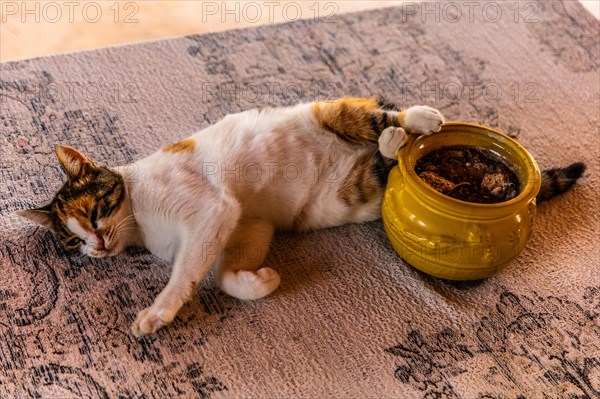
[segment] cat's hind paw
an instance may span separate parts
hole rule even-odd
[[[408,137],[404,129],[399,127],[387,127],[381,134],[378,141],[380,153],[387,158],[394,159],[398,159],[398,152],[400,148],[406,144]]]
[[[136,337],[140,337],[154,333],[162,327],[170,323],[174,319],[175,314],[167,310],[161,309],[155,309],[153,305],[139,312],[134,322],[131,327],[131,331]]]
[[[255,300],[266,296],[273,292],[280,285],[280,276],[274,269],[267,267],[263,267],[255,271],[242,270],[235,272],[225,272],[219,285],[222,290],[228,294],[239,299],[246,300]]]
[[[443,115],[436,109],[426,106],[414,106],[404,111],[404,116],[402,126],[408,133],[429,135],[436,132],[440,131],[441,127],[445,121]]]

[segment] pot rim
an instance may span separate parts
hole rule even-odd
[[[507,135],[486,126],[464,122],[446,122],[442,127],[442,131],[427,136],[423,135],[417,137],[413,135],[409,135],[408,142],[399,151],[399,163],[402,167],[401,172],[423,193],[433,198],[437,202],[450,203],[465,209],[479,209],[498,210],[502,208],[510,207],[516,204],[536,198],[541,186],[541,173],[536,161],[528,151],[519,143]],[[475,128],[477,132],[466,131],[467,134],[486,134],[491,140],[495,140],[488,133],[499,136],[506,142],[496,141],[500,146],[505,147],[509,144],[513,146],[513,150],[517,152],[525,162],[529,177],[526,183],[522,186],[518,195],[510,200],[497,203],[479,203],[463,201],[446,195],[439,192],[424,182],[414,171],[411,161],[414,158],[413,153],[416,146],[432,137],[443,133],[444,127],[466,127],[471,129]],[[473,146],[466,143],[465,146]]]

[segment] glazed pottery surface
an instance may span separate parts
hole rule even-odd
[[[465,123],[451,122],[444,124],[440,132],[429,136],[411,136],[407,144],[399,151],[399,164],[390,172],[382,207],[382,214],[385,230],[396,252],[411,265],[424,272],[436,277],[453,280],[475,280],[493,275],[518,255],[524,248],[530,236],[536,213],[536,196],[541,186],[541,175],[535,160],[521,145],[509,137],[487,127]],[[465,202],[439,193],[420,179],[413,170],[418,159],[435,150],[446,146],[473,146],[487,149],[504,162],[517,174],[520,184],[519,194],[511,200],[494,204],[484,204]]]

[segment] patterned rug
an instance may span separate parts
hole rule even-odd
[[[164,398],[168,397],[257,398],[575,398],[600,396],[600,206],[599,202],[600,116],[600,24],[575,1],[439,5],[428,11],[416,2],[402,7],[256,28],[180,38],[0,64],[0,398]],[[150,304],[169,278],[170,266],[141,250],[102,260],[66,256],[51,234],[13,215],[14,210],[45,204],[62,184],[63,175],[52,153],[57,142],[79,147],[99,163],[114,165],[133,162],[234,112],[254,107],[285,105],[347,95],[385,97],[403,106],[427,104],[440,108],[449,120],[481,123],[518,136],[544,169],[584,160],[589,169],[572,192],[542,205],[527,249],[497,276],[477,283],[450,283],[430,278],[401,261],[388,242],[380,221],[299,235],[278,234],[266,263],[280,272],[283,285],[270,298],[248,303],[225,296],[216,288],[213,275],[204,282],[170,327],[138,340],[128,330],[137,312]]]

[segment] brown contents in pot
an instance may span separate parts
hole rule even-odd
[[[419,177],[438,192],[463,201],[479,203],[497,203],[507,201],[517,196],[519,192],[519,182],[515,173],[510,170],[506,164],[493,155],[490,151],[485,149],[465,146],[452,146],[435,150],[417,161],[414,169]]]

